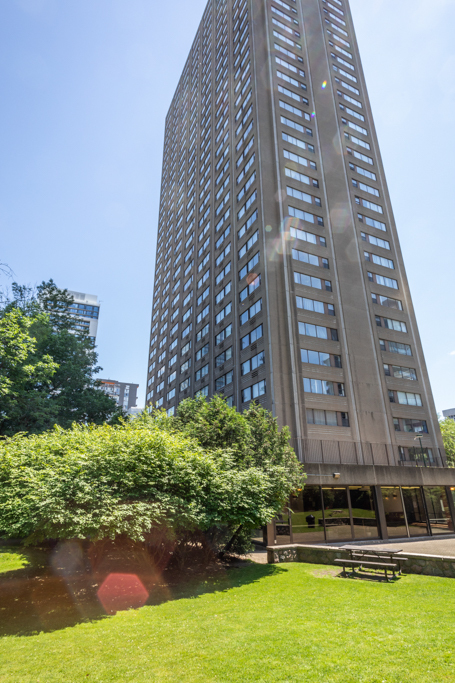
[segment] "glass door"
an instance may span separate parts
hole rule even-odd
[[[381,487],[381,489],[387,526],[387,530],[389,538],[394,537],[407,537],[408,533],[401,495],[399,487]]]
[[[337,541],[352,540],[351,521],[347,490],[345,487],[322,487],[323,497],[325,525],[327,541]]]
[[[325,542],[321,493],[319,486],[305,486],[298,496],[292,497],[290,502],[292,535],[294,543],[302,543],[309,544]]]

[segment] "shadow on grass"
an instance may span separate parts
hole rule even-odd
[[[161,573],[146,572],[141,567],[138,572],[129,562],[94,574],[83,568],[67,568],[55,564],[53,551],[24,551],[20,549],[19,553],[28,557],[29,565],[21,569],[0,574],[0,636],[29,636],[41,632],[50,632],[74,626],[80,623],[100,620],[116,612],[102,605],[97,593],[108,577],[117,577],[122,572],[129,572],[121,575],[139,580],[148,593],[148,599],[139,605],[134,605],[134,597],[130,606],[155,605],[182,598],[196,598],[205,594],[223,591],[249,584],[280,573],[285,570],[275,565],[264,565],[247,562],[214,564],[203,571],[189,568],[181,572],[165,571]]]

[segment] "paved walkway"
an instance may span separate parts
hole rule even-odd
[[[247,555],[247,559],[251,560],[257,563],[263,564],[267,564],[267,552],[266,550],[261,548],[257,548],[257,549]]]
[[[455,557],[455,538],[446,539],[439,537],[433,537],[425,540],[420,539],[416,540],[398,540],[392,543],[376,544],[366,545],[362,544],[362,548],[370,547],[374,549],[392,550],[398,548],[402,548],[404,553],[424,554],[451,557]]]
[[[402,539],[392,542],[368,544],[362,543],[358,547],[366,548],[390,550],[401,548],[404,553],[423,554],[450,557],[455,557],[455,538],[432,537],[427,539],[420,538],[416,540],[406,539]],[[247,555],[248,559],[261,564],[267,564],[267,553],[265,549],[259,548]],[[342,548],[343,543],[331,544]],[[350,542],[345,544],[351,545]]]

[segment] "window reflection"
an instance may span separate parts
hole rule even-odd
[[[402,492],[410,536],[428,535],[428,530],[425,511],[423,502],[422,493],[420,487],[403,487]]]
[[[350,486],[349,490],[351,501],[351,505],[353,521],[354,538],[359,539],[377,538],[379,537],[373,491],[371,487],[365,486]]]
[[[388,534],[389,537],[405,537],[408,535],[400,491],[400,487],[381,487]]]
[[[293,543],[312,543],[325,542],[324,531],[321,493],[319,486],[305,486],[304,490],[296,496],[292,497],[290,502]]]
[[[447,498],[446,492],[444,487],[424,487],[424,492],[431,530],[433,535],[448,533],[453,533],[453,524]]]
[[[346,540],[352,539],[349,507],[346,488],[329,488],[323,487],[323,496],[325,523],[327,541]]]

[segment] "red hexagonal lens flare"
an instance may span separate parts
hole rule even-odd
[[[134,574],[110,573],[97,591],[98,598],[107,613],[114,613],[118,611],[130,609],[136,609],[143,606],[146,602],[149,594],[140,579]]]

